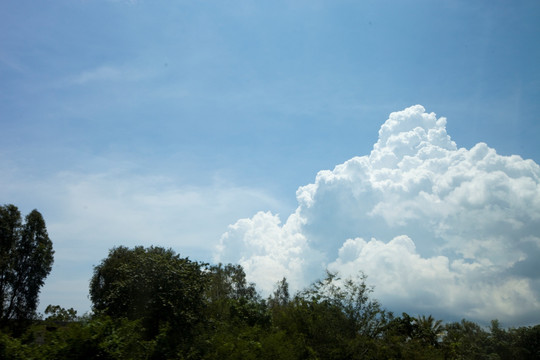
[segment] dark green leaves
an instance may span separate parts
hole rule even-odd
[[[0,295],[2,302],[0,306],[0,320],[4,323],[11,320],[23,321],[34,317],[38,301],[38,295],[46,277],[52,269],[53,257],[54,252],[52,247],[52,243],[48,236],[44,219],[38,211],[34,210],[27,215],[23,224],[21,220],[21,215],[16,206],[12,205],[0,206]]]
[[[90,286],[90,297],[93,303],[93,308],[96,313],[103,314],[116,318],[126,318],[132,320],[141,320],[148,338],[156,336],[162,328],[167,327],[180,332],[179,337],[189,337],[194,326],[199,321],[203,305],[203,297],[207,277],[201,268],[201,264],[191,261],[187,258],[182,258],[172,250],[159,247],[136,247],[132,249],[124,247],[118,247],[111,250],[108,257],[95,267]]]

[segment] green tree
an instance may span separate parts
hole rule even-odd
[[[512,359],[540,359],[540,324],[533,327],[527,327],[513,328],[506,330],[502,328],[498,320],[491,320],[489,339],[491,353],[492,352],[496,353],[501,360]]]
[[[529,327],[522,327],[515,329],[510,329],[509,333],[512,343],[512,355],[514,359],[540,359],[540,325]]]
[[[284,295],[278,311],[273,311],[273,323],[278,329],[286,332],[288,338],[297,348],[302,349],[301,358],[338,359],[360,359],[373,357],[376,351],[376,340],[384,329],[387,319],[387,315],[378,302],[370,298],[372,289],[365,284],[366,277],[362,274],[355,278],[341,279],[335,274],[328,272],[326,278],[315,283],[288,302]],[[283,281],[278,287],[277,291],[271,299],[279,298],[286,291]]]
[[[131,320],[140,320],[145,332],[145,340],[156,339],[158,349],[174,357],[174,351],[180,345],[189,344],[196,324],[201,321],[207,276],[201,264],[179,256],[173,250],[156,247],[146,248],[139,246],[132,249],[125,247],[118,247],[111,249],[107,258],[94,268],[94,272],[90,285],[90,296],[94,312],[100,315],[107,315],[115,319],[124,318]]]
[[[45,310],[45,315],[48,315],[46,320],[54,322],[71,322],[77,320],[77,311],[72,308],[66,309],[58,305],[48,305]]]
[[[390,316],[391,318],[384,330],[383,335],[377,339],[377,358],[384,359],[411,359],[420,360],[425,359],[427,360],[444,359],[444,353],[436,343],[439,335],[442,331],[441,323],[434,320],[432,316],[426,317],[424,315],[414,318],[406,313],[402,313],[401,317],[396,317]]]
[[[230,264],[224,265],[220,263],[220,264],[209,267],[210,280],[207,292],[208,299],[212,301],[225,298],[238,300],[242,298],[251,299],[256,298],[257,294],[255,287],[255,284],[247,282],[246,275],[241,265],[236,265]]]
[[[270,322],[270,316],[266,304],[261,299],[255,288],[255,284],[248,282],[242,266],[230,264],[224,265],[220,263],[209,267],[207,271],[208,283],[205,293],[205,302],[204,317],[205,321],[199,329],[197,349],[197,355],[191,354],[193,358],[215,359],[232,358],[260,358],[260,353],[255,350],[260,348],[259,339],[265,334]]]
[[[38,302],[38,296],[45,279],[52,269],[54,251],[46,229],[45,221],[40,213],[35,209],[26,216],[24,224],[21,220],[21,215],[17,207],[13,205],[0,206],[0,321],[5,324],[11,320],[23,321],[34,318]]]
[[[287,306],[290,300],[289,285],[285,277],[283,279],[277,282],[274,290],[273,294],[269,297],[268,302],[271,308],[277,308]]]
[[[367,275],[361,273],[355,278],[340,279],[336,273],[327,272],[326,278],[316,282],[307,290],[303,293],[303,297],[308,299],[326,302],[333,305],[341,311],[354,330],[354,333],[374,338],[382,332],[387,320],[387,314],[378,301],[369,297],[374,290],[366,284]]]
[[[443,330],[442,320],[435,320],[430,314],[427,318],[425,315],[422,315],[417,317],[414,321],[417,327],[416,337],[425,343],[434,346],[439,346],[439,338],[442,336]]]
[[[445,354],[445,358],[450,359],[488,359],[489,351],[488,352],[489,344],[488,333],[477,324],[473,322],[464,319],[460,322],[456,322],[445,324],[445,335],[442,343]]]
[[[219,264],[209,267],[208,272],[209,282],[206,290],[207,312],[207,318],[213,321],[240,322],[244,322],[252,325],[256,323],[262,325],[270,321],[266,310],[266,305],[260,298],[253,283],[248,283],[242,266],[230,264],[225,265]]]

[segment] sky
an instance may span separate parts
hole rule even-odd
[[[55,263],[40,296],[40,311],[50,303],[89,312],[88,285],[93,270],[114,246],[160,245],[196,261],[240,263],[263,294],[271,292],[275,283],[285,275],[295,290],[323,276],[325,268],[349,277],[363,271],[381,304],[397,313],[430,314],[447,321],[465,318],[485,324],[496,317],[506,326],[540,324],[540,145],[540,41],[540,4],[536,1],[280,1],[137,1],[79,0],[39,2],[22,0],[0,2],[0,204],[16,204],[24,215],[36,208],[43,214],[55,251]]]

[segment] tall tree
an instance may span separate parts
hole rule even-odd
[[[35,209],[26,216],[24,224],[21,220],[21,215],[17,207],[13,205],[0,206],[0,295],[1,299],[0,310],[0,320],[4,323],[10,320],[25,320],[34,317],[38,302],[39,293],[45,279],[52,269],[54,251],[46,229],[45,221],[40,213]]]
[[[289,285],[285,277],[283,277],[282,280],[278,281],[275,286],[275,289],[273,293],[269,298],[269,305],[273,308],[282,307],[288,304],[290,300]]]

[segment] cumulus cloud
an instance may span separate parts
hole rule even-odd
[[[540,167],[533,160],[525,160],[518,156],[503,156],[482,142],[469,149],[459,148],[446,132],[446,119],[427,112],[422,106],[416,105],[390,115],[380,129],[378,139],[369,155],[355,157],[331,170],[319,171],[313,183],[297,189],[298,208],[282,225],[277,215],[261,212],[251,218],[239,220],[223,235],[215,259],[241,263],[250,277],[264,290],[271,291],[273,284],[283,276],[293,279],[292,284],[300,288],[321,275],[324,267],[347,274],[364,271],[375,288],[375,295],[386,305],[396,310],[420,313],[431,312],[447,319],[466,317],[479,321],[488,321],[494,317],[513,324],[540,322],[540,289],[538,256],[540,252]]]
[[[236,262],[242,265],[248,274],[257,280],[257,284],[264,289],[271,289],[276,281],[276,276],[286,276],[291,285],[298,287],[304,283],[303,273],[313,266],[314,258],[321,258],[321,254],[310,249],[304,236],[301,231],[302,219],[295,215],[291,215],[285,224],[281,225],[279,217],[268,212],[259,212],[250,219],[242,219],[229,226],[229,231],[222,236],[215,261],[219,261],[235,258]]]

